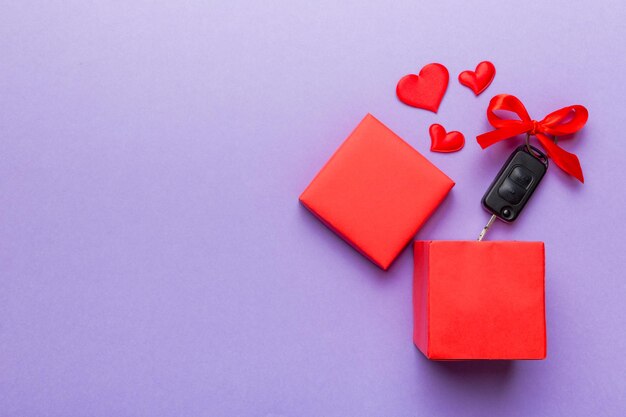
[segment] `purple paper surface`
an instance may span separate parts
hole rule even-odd
[[[3,1],[0,9],[0,416],[17,416],[621,416],[626,415],[626,285],[624,168],[626,164],[624,120],[626,109],[626,4],[622,1],[454,1],[338,2],[66,1]],[[586,181],[583,186],[553,166],[515,225],[495,224],[486,239],[546,241],[548,357],[545,361],[440,363],[427,361],[412,343],[412,253],[407,248],[387,273],[383,272],[338,238],[296,202],[296,198],[365,113],[371,112],[456,181],[455,189],[416,237],[420,239],[474,239],[488,219],[479,199],[518,140],[481,150],[473,138],[490,128],[484,114],[490,98],[499,92],[517,95],[535,119],[569,104],[584,104],[591,118],[581,133],[559,143],[580,157]],[[394,97],[397,80],[431,62],[441,62],[450,70],[450,85],[437,114],[405,106]],[[431,154],[427,128],[434,122],[464,133],[468,144],[456,154]],[[493,83],[479,98],[457,82],[457,75],[488,58],[498,69]]]

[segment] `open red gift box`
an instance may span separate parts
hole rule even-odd
[[[429,161],[373,116],[368,114],[338,149],[300,196],[300,202],[330,228],[378,266],[386,270],[445,197],[455,183]]]
[[[474,359],[544,359],[546,355],[546,333],[544,292],[545,258],[543,242],[487,241],[417,241],[414,245],[414,342],[427,358],[441,360]]]

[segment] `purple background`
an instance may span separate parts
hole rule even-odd
[[[185,1],[31,1],[2,1],[0,13],[0,416],[528,416],[626,416],[624,215],[625,115],[626,3],[619,1],[498,2],[488,1],[384,2],[285,1],[280,4]],[[406,249],[387,273],[380,270],[339,239],[297,203],[298,195],[366,112],[371,112],[458,182],[449,197],[417,236],[426,239],[474,239],[489,216],[480,208],[479,199],[515,143],[502,144],[481,152],[473,137],[488,129],[484,112],[490,97],[503,91],[519,96],[536,119],[567,104],[587,105],[592,117],[582,133],[562,145],[580,155],[587,183],[581,186],[554,166],[516,225],[496,224],[487,238],[546,241],[548,354],[546,361],[437,363],[426,360],[412,344],[412,254]],[[396,80],[432,61],[447,65],[452,79],[438,115],[403,105],[394,96]],[[436,121],[467,136],[467,146],[455,155],[429,153],[428,126]],[[499,71],[492,86],[478,98],[455,81],[459,72],[491,59]]]

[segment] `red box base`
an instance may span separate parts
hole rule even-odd
[[[545,359],[546,353],[545,297],[544,293],[545,255],[543,242],[467,241],[416,241],[414,245],[414,343],[427,358],[437,360],[486,359]]]

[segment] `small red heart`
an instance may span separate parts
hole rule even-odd
[[[429,110],[436,113],[438,109],[448,85],[449,79],[449,73],[445,66],[437,63],[432,63],[425,66],[420,70],[419,75],[411,74],[405,76],[400,79],[397,85],[396,92],[399,100],[408,105],[419,108]]]
[[[483,92],[491,83],[495,76],[495,67],[490,61],[484,61],[478,64],[475,71],[464,71],[460,73],[458,79],[461,84],[471,89],[476,96]]]
[[[444,153],[455,152],[463,148],[465,141],[464,135],[460,132],[456,131],[446,132],[445,128],[439,124],[432,124],[429,129],[429,133],[431,138],[431,146],[430,150],[434,152],[440,152]]]

